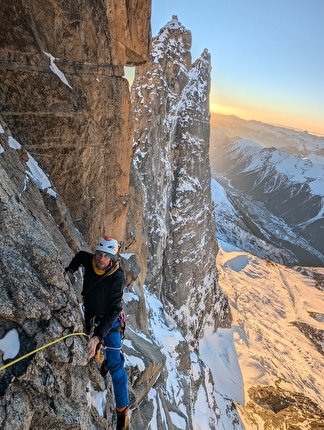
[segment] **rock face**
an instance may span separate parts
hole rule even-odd
[[[20,355],[24,355],[50,339],[72,331],[82,331],[82,322],[75,294],[64,281],[60,259],[72,254],[64,238],[60,233],[53,216],[47,210],[45,203],[47,191],[41,192],[31,178],[36,180],[25,163],[32,159],[11,137],[3,133],[0,135],[2,152],[0,157],[1,167],[0,197],[1,201],[0,223],[1,227],[1,308],[0,313],[1,339],[10,328],[17,330],[21,344]],[[48,350],[38,355],[37,364],[33,362],[33,357],[28,358],[15,365],[12,369],[1,372],[1,402],[0,425],[2,429],[23,428],[47,428],[44,423],[46,416],[55,429],[64,423],[62,403],[64,394],[70,392],[65,400],[67,414],[79,418],[82,427],[95,428],[91,423],[91,418],[82,411],[86,405],[85,393],[86,389],[79,377],[86,363],[85,356],[85,344],[82,337],[75,337],[65,343],[61,342],[57,348]],[[74,236],[70,240],[81,245],[81,236],[76,233],[67,209],[61,200],[57,198],[57,207],[61,206],[60,215],[65,218],[65,225]],[[72,379],[78,381],[74,387],[69,388]],[[51,357],[50,363],[46,358]],[[48,199],[55,198],[48,195]],[[84,385],[88,381],[83,379]]]
[[[119,241],[124,240],[128,199],[131,150],[131,134],[129,88],[127,80],[123,78],[125,65],[136,65],[146,60],[150,41],[150,2],[146,0],[92,2],[88,0],[78,0],[44,2],[19,0],[15,2],[2,2],[0,14],[0,78],[1,82],[0,111],[15,138],[32,154],[51,177],[54,184],[70,208],[73,218],[78,221],[78,227],[92,246],[102,232],[114,234]]]
[[[91,249],[98,236],[104,232],[113,234],[128,247],[132,242],[132,228],[125,225],[128,205],[132,141],[130,117],[130,95],[128,82],[123,77],[123,66],[137,64],[146,60],[150,43],[150,1],[107,2],[71,1],[67,2],[54,1],[44,4],[37,1],[3,2],[0,9],[0,58],[1,89],[0,96],[0,230],[0,290],[0,339],[12,329],[16,330],[20,344],[19,357],[65,334],[83,331],[83,321],[79,306],[79,284],[75,290],[69,287],[63,277],[63,269],[77,249]],[[94,363],[88,365],[85,336],[79,335],[58,343],[2,371],[0,375],[0,427],[4,429],[98,429],[111,428],[114,415],[114,405],[110,382],[106,386]],[[137,367],[128,369],[132,381],[131,394],[133,407],[144,398],[163,367],[164,357],[154,344],[143,341],[134,333],[131,340],[136,347],[136,356],[146,364],[139,377]],[[138,277],[139,265],[130,258],[126,262],[128,284]],[[108,395],[100,416],[92,401],[102,393]],[[7,362],[1,351],[1,366]],[[143,243],[139,237],[135,243]]]
[[[320,430],[324,428],[324,414],[322,409],[315,403],[301,393],[293,393],[284,390],[279,387],[261,387],[251,388],[249,394],[254,403],[250,402],[246,405],[244,413],[252,425],[257,426],[257,417],[264,422],[264,428],[272,430],[280,430],[289,427],[298,429],[307,428]]]
[[[75,288],[71,288],[64,278],[64,268],[77,249],[90,250],[78,231],[66,205],[54,190],[50,181],[35,160],[12,136],[1,118],[0,137],[0,230],[0,261],[1,265],[0,286],[0,341],[12,330],[16,330],[19,340],[19,358],[67,334],[79,333],[44,349],[0,371],[0,428],[6,430],[19,428],[30,429],[110,429],[114,420],[114,400],[110,383],[105,383],[99,372],[98,364],[87,361],[86,337],[83,333],[83,320],[79,305],[80,299],[81,277]],[[128,344],[125,351],[145,363],[145,367],[139,371],[136,365],[129,365],[128,370],[131,382],[130,389],[133,407],[143,400],[163,369],[165,359],[157,346],[130,331],[128,335]],[[129,279],[135,278],[138,273],[136,265],[125,261]],[[11,363],[13,357],[5,357],[2,343],[0,367]],[[94,399],[105,398],[100,416]]]
[[[182,26],[176,16],[154,38],[150,60],[145,65],[138,67],[132,87],[132,99],[134,107],[135,132],[134,137],[134,163],[143,185],[145,199],[144,208],[144,221],[148,244],[148,261],[146,282],[150,289],[154,291],[182,327],[185,334],[195,340],[199,339],[203,315],[207,315],[217,324],[223,316],[219,306],[221,294],[217,285],[215,263],[217,248],[215,233],[215,223],[210,186],[211,177],[209,159],[209,114],[210,56],[206,50],[194,64],[191,63],[191,33]],[[190,309],[190,315],[184,314],[184,309]]]
[[[110,429],[114,424],[114,401],[110,381],[104,382],[94,361],[88,364],[82,316],[79,305],[82,275],[73,289],[67,284],[63,274],[64,268],[78,249],[91,249],[94,241],[102,231],[112,231],[123,244],[122,250],[137,254],[123,259],[127,277],[126,310],[130,327],[125,344],[129,375],[133,429],[147,428],[153,419],[159,429],[176,428],[171,417],[175,415],[188,428],[192,428],[192,409],[199,387],[208,385],[208,374],[203,367],[192,378],[190,366],[201,367],[195,352],[202,330],[202,318],[213,328],[227,317],[226,301],[217,286],[215,224],[211,202],[208,151],[209,122],[208,105],[210,61],[207,51],[192,65],[190,56],[191,34],[174,19],[161,33],[155,44],[156,50],[163,41],[164,54],[158,57],[154,51],[147,68],[156,77],[148,84],[156,87],[158,97],[145,94],[152,110],[141,110],[142,106],[133,96],[136,134],[145,140],[146,114],[150,125],[158,121],[162,127],[149,127],[155,136],[153,149],[140,167],[141,142],[136,138],[133,166],[129,88],[122,71],[124,64],[137,64],[146,60],[150,40],[148,16],[151,10],[146,2],[111,3],[55,2],[44,5],[22,1],[17,4],[7,4],[1,9],[4,25],[0,31],[1,63],[0,172],[1,176],[0,249],[1,260],[0,341],[11,329],[17,332],[21,356],[67,334],[80,333],[36,353],[0,372],[0,427],[4,429]],[[152,335],[143,285],[145,281],[164,303],[169,320],[182,325],[175,351],[181,396],[180,404],[177,392],[166,398],[168,372],[165,367],[166,357]],[[179,42],[179,51],[172,49],[172,36]],[[134,9],[138,10],[141,26],[136,24]],[[147,83],[139,77],[143,70],[138,75],[144,93]],[[1,365],[8,364],[3,355]],[[98,408],[98,398],[104,399]],[[149,270],[146,275],[147,258]]]

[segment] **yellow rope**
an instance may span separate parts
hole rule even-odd
[[[85,333],[81,332],[77,332],[75,333],[71,333],[61,337],[60,338],[46,344],[28,353],[23,356],[16,359],[5,365],[1,367],[0,366],[0,371],[1,371],[26,358],[52,345],[69,337],[74,336],[84,336],[88,337],[90,336]]]

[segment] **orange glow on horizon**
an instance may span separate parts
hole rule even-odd
[[[280,112],[269,112],[242,107],[210,102],[210,109],[211,113],[218,113],[226,115],[233,115],[246,120],[254,120],[266,123],[295,129],[303,131],[307,130],[311,134],[322,136],[324,136],[324,124],[315,123],[306,119],[297,118],[284,114],[280,114]]]

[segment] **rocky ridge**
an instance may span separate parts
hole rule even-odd
[[[146,64],[138,67],[132,87],[132,102],[135,107],[133,114],[135,119],[134,150],[134,165],[139,175],[144,192],[144,222],[148,240],[148,261],[146,282],[162,301],[166,307],[193,342],[199,340],[201,320],[208,316],[216,327],[224,318],[225,302],[218,307],[222,300],[222,295],[217,284],[217,274],[215,270],[217,247],[215,236],[215,222],[211,197],[210,182],[211,178],[209,159],[209,101],[210,79],[210,57],[206,49],[192,65],[190,52],[191,44],[191,33],[182,26],[175,15],[153,40],[151,56]],[[184,315],[181,307],[190,309],[190,315]]]

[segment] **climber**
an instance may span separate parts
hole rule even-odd
[[[88,345],[89,358],[98,357],[103,353],[101,371],[103,378],[109,371],[112,379],[115,397],[117,417],[117,430],[128,430],[129,426],[128,409],[129,409],[128,376],[124,366],[124,357],[121,351],[122,343],[121,326],[122,314],[122,302],[123,290],[125,282],[124,273],[120,265],[120,259],[118,255],[119,246],[117,241],[110,237],[104,236],[99,239],[95,249],[95,254],[80,250],[74,257],[66,269],[66,274],[72,285],[76,282],[74,274],[82,265],[84,269],[84,277],[82,294],[85,316],[85,326],[87,334],[91,335]]]

